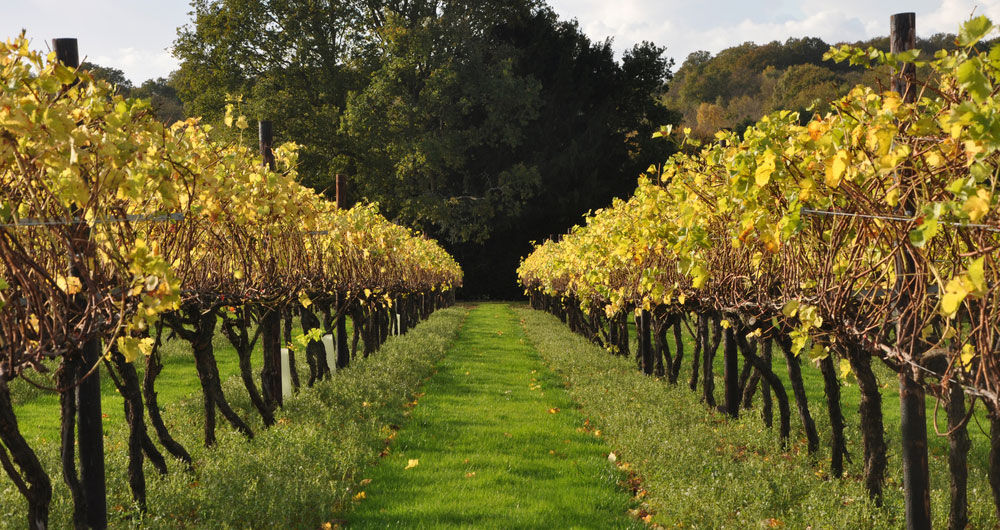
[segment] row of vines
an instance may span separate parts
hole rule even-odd
[[[155,120],[147,101],[122,99],[106,84],[31,49],[24,35],[0,46],[0,464],[27,501],[30,528],[46,528],[53,484],[18,427],[8,383],[16,377],[61,393],[61,450],[63,478],[73,497],[75,526],[102,526],[95,495],[81,484],[82,467],[103,464],[84,461],[82,439],[77,470],[77,427],[82,437],[85,419],[77,411],[79,389],[103,371],[112,378],[124,399],[129,429],[129,483],[139,507],[145,504],[144,458],[163,474],[168,466],[160,448],[190,466],[191,455],[172,437],[159,413],[155,383],[162,366],[157,347],[171,334],[190,343],[205,399],[204,444],[214,444],[216,411],[247,437],[255,435],[223,395],[211,341],[218,325],[239,354],[242,380],[265,425],[271,425],[281,400],[279,348],[290,345],[292,314],[300,317],[307,344],[303,345],[312,383],[331,374],[319,335],[336,333],[338,369],[347,365],[362,339],[364,356],[374,352],[395,326],[401,333],[437,308],[450,303],[463,275],[458,265],[436,242],[384,220],[370,204],[343,210],[296,182],[296,146],[276,147],[270,167],[241,141],[248,124],[231,106],[225,121],[239,141],[219,141],[209,125],[191,119],[166,127]],[[259,339],[265,355],[259,390],[249,357]],[[349,346],[344,315],[354,322]],[[141,381],[134,362],[145,362]]]
[[[586,223],[555,241],[542,242],[522,263],[518,275],[535,307],[559,314],[571,327],[614,352],[629,355],[628,315],[635,313],[639,368],[674,382],[681,376],[681,350],[671,359],[666,336],[673,328],[680,346],[682,324],[693,318],[696,343],[689,384],[694,391],[701,371],[704,402],[715,407],[712,356],[723,344],[725,412],[734,416],[758,386],[775,395],[782,443],[789,438],[790,401],[784,382],[771,370],[772,343],[787,360],[791,390],[812,454],[819,450],[819,438],[806,399],[799,362],[803,355],[818,365],[824,376],[832,442],[830,465],[833,477],[843,476],[846,447],[838,377],[850,374],[859,385],[864,482],[873,500],[882,501],[887,469],[881,395],[872,363],[882,363],[898,374],[902,415],[902,457],[908,527],[930,527],[925,400],[928,394],[947,410],[951,491],[950,527],[961,528],[967,525],[967,455],[970,448],[967,424],[977,403],[985,407],[991,426],[989,479],[1000,514],[1000,235],[997,152],[1000,146],[1000,47],[980,51],[975,45],[996,28],[980,16],[967,22],[957,35],[961,50],[922,60],[916,52],[898,48],[892,53],[843,47],[831,49],[827,58],[868,66],[887,65],[898,72],[893,91],[860,86],[833,104],[829,113],[806,120],[788,111],[769,115],[742,133],[723,131],[704,144],[684,136],[682,152],[640,178],[634,196],[586,216]]]

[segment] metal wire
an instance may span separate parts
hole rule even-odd
[[[129,215],[122,218],[99,218],[94,221],[95,224],[102,224],[126,222],[155,222],[178,221],[184,220],[186,214],[177,212],[169,214],[157,215]],[[83,219],[75,218],[69,219],[49,219],[45,220],[33,219],[25,219],[12,223],[8,223],[0,224],[0,227],[9,228],[68,225],[81,224],[87,222]]]
[[[800,215],[811,215],[860,218],[892,221],[901,222],[912,222],[916,220],[915,218],[903,216],[860,214],[862,213],[841,212],[825,210],[812,210],[804,207],[800,209]],[[980,229],[1000,233],[1000,227],[978,223],[965,223],[942,221],[938,221],[941,225]]]

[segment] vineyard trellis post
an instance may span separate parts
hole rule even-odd
[[[350,361],[350,352],[348,346],[348,342],[346,328],[346,311],[338,309],[338,315],[336,321],[336,349],[337,355],[336,364],[337,370],[342,369],[347,367]],[[338,209],[347,209],[347,182],[346,175],[340,174],[336,174],[336,204]],[[345,298],[337,301],[342,304],[347,302],[345,294],[339,294]]]
[[[78,420],[77,433],[81,484],[86,511],[86,521],[89,526],[98,529],[107,527],[106,493],[100,375],[101,346],[99,338],[91,338],[81,346],[81,362],[75,364],[76,374],[70,379],[78,385],[74,388]],[[57,38],[52,40],[52,47],[58,61],[70,68],[79,68],[78,40],[74,38]],[[70,276],[81,277],[82,273],[72,264],[88,253],[90,234],[89,225],[80,222],[75,228],[73,237]],[[75,302],[80,310],[84,312],[87,302],[85,293],[77,293]],[[82,281],[82,289],[86,289],[89,282]]]
[[[260,325],[263,329],[261,336],[263,352],[263,365],[261,373],[261,383],[263,398],[268,407],[274,410],[275,406],[283,406],[283,399],[281,389],[281,361],[280,357],[281,341],[280,335],[281,317],[279,309],[275,307],[263,307]],[[271,121],[262,120],[258,122],[259,140],[259,150],[265,164],[271,171],[275,170],[275,161],[272,148],[273,142],[273,127]]]
[[[931,525],[925,390],[915,369],[904,363],[898,376],[900,392],[901,427],[901,452],[903,471],[906,522],[908,530],[929,529]],[[904,357],[919,362],[919,354],[925,347],[920,339],[921,317],[921,305],[917,304],[920,294],[917,290],[919,273],[913,246],[903,245],[899,262],[901,271],[897,273],[899,289],[899,311],[896,332],[896,346]],[[915,48],[915,12],[893,14],[890,19],[890,52],[895,54]],[[902,96],[904,103],[916,102],[915,64],[906,62],[892,77],[892,88]],[[901,190],[907,189],[914,176],[914,170],[907,164],[898,171],[897,184]],[[910,193],[901,203],[906,215],[915,214],[915,197]]]

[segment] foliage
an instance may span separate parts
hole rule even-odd
[[[181,102],[175,89],[173,75],[168,78],[161,77],[144,81],[140,86],[136,86],[128,79],[121,70],[111,67],[106,67],[84,61],[79,70],[88,71],[94,79],[107,82],[114,87],[114,93],[127,98],[141,98],[150,100],[151,107],[156,119],[168,125],[185,118]]]
[[[147,102],[110,95],[111,87],[28,50],[24,37],[0,46],[6,89],[0,98],[0,156],[1,210],[0,321],[4,330],[4,354],[13,373],[43,357],[54,357],[92,337],[117,338],[127,358],[148,351],[151,342],[130,336],[145,331],[157,314],[178,308],[183,299],[204,297],[240,300],[297,296],[300,291],[316,294],[368,290],[377,296],[422,284],[423,291],[458,283],[458,267],[435,243],[385,221],[370,205],[342,211],[295,181],[296,146],[281,146],[276,153],[282,173],[269,172],[246,146],[214,142],[209,128],[192,119],[166,127],[153,119]],[[247,127],[245,117],[225,119],[238,131]],[[87,297],[87,311],[78,310],[76,295]],[[105,289],[119,294],[104,297]],[[80,240],[88,242],[82,253]]]
[[[387,217],[436,236],[474,273],[465,288],[472,295],[511,296],[514,285],[504,276],[526,249],[522,241],[564,231],[580,213],[628,193],[641,169],[670,152],[671,145],[648,139],[654,127],[677,119],[653,98],[669,79],[672,64],[654,44],[642,43],[616,61],[609,42],[591,42],[574,22],[562,21],[542,2],[387,1],[338,3],[334,9],[249,0],[195,1],[193,23],[181,30],[175,49],[182,63],[175,84],[188,112],[221,121],[228,94],[243,94],[250,114],[273,121],[279,137],[300,143],[300,180],[305,184],[329,195],[335,172],[350,175],[350,197],[377,201]]]
[[[1000,44],[980,52],[973,47],[979,39],[966,36],[963,48],[920,64],[934,73],[921,100],[905,104],[898,94],[859,86],[834,104],[832,111],[801,126],[799,115],[784,110],[765,117],[742,136],[723,131],[704,147],[692,139],[687,153],[674,156],[659,170],[654,166],[631,198],[588,216],[586,225],[557,243],[542,243],[518,271],[525,286],[556,296],[574,296],[586,311],[601,310],[611,315],[630,308],[703,309],[741,316],[766,329],[790,329],[796,354],[813,339],[812,356],[820,357],[857,347],[904,365],[919,364],[948,384],[960,382],[995,409],[1000,403],[992,392],[1000,378],[993,345],[1000,328],[996,307],[996,151],[999,145],[990,125],[998,103],[994,89],[998,76],[992,57],[1000,53]],[[827,55],[839,61],[897,67],[916,53],[896,57],[874,49],[832,48]],[[982,39],[994,26],[980,17],[962,29]],[[911,326],[894,334],[900,313],[910,318]],[[904,290],[900,283],[904,266],[913,267]],[[946,363],[936,366],[932,351],[946,355]]]
[[[378,198],[396,220],[434,232],[451,242],[484,241],[494,226],[520,214],[520,208],[540,184],[537,169],[527,167],[516,155],[525,128],[536,115],[540,88],[536,80],[516,75],[512,68],[509,48],[476,36],[482,29],[469,24],[465,8],[460,4],[446,7],[439,15],[416,24],[390,12],[379,29],[381,40],[376,60],[379,65],[366,88],[349,98],[342,127],[351,144],[356,173],[376,178],[360,178],[359,191],[365,197]]]

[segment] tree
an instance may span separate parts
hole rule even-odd
[[[259,0],[194,0],[194,23],[181,29],[174,49],[182,64],[173,81],[188,113],[219,121],[229,97],[244,95],[243,110],[274,121],[278,139],[301,143],[300,171],[305,185],[328,190],[334,173],[348,173],[353,197],[375,201],[389,218],[419,229],[442,241],[467,269],[466,293],[475,296],[517,296],[514,269],[531,240],[567,230],[586,210],[602,207],[631,191],[639,172],[665,157],[671,145],[650,139],[654,129],[678,119],[656,100],[670,78],[672,63],[661,48],[647,42],[636,46],[616,61],[609,41],[591,42],[573,22],[560,21],[551,9],[538,0],[370,0],[296,3]]]
[[[254,0],[192,0],[193,23],[179,29],[173,52],[181,62],[174,84],[187,112],[212,121],[221,120],[227,103],[236,96],[242,96],[246,102],[242,110],[253,117],[275,121],[278,139],[295,141],[301,145],[300,170],[304,183],[320,190],[330,189],[341,159],[335,156],[345,150],[338,131],[341,110],[345,104],[348,91],[360,87],[359,78],[366,68],[350,65],[366,36],[362,2],[293,2]]]
[[[452,5],[416,24],[390,11],[381,22],[378,67],[366,88],[348,98],[342,129],[349,140],[354,171],[359,175],[359,193],[380,202],[389,216],[453,242],[485,242],[495,228],[509,224],[538,186],[539,174],[515,155],[524,137],[523,131],[536,114],[540,87],[535,80],[515,74],[511,68],[511,49],[477,37],[477,30],[463,5]]]
[[[112,67],[107,67],[88,62],[83,62],[80,66],[80,70],[89,71],[95,79],[106,81],[116,87],[116,91],[127,97],[130,95],[134,87],[131,81],[127,78],[122,70]]]
[[[131,96],[145,98],[150,100],[155,114],[158,120],[168,125],[185,117],[182,103],[174,86],[173,75],[170,79],[161,77],[147,80],[138,87],[132,89]]]

